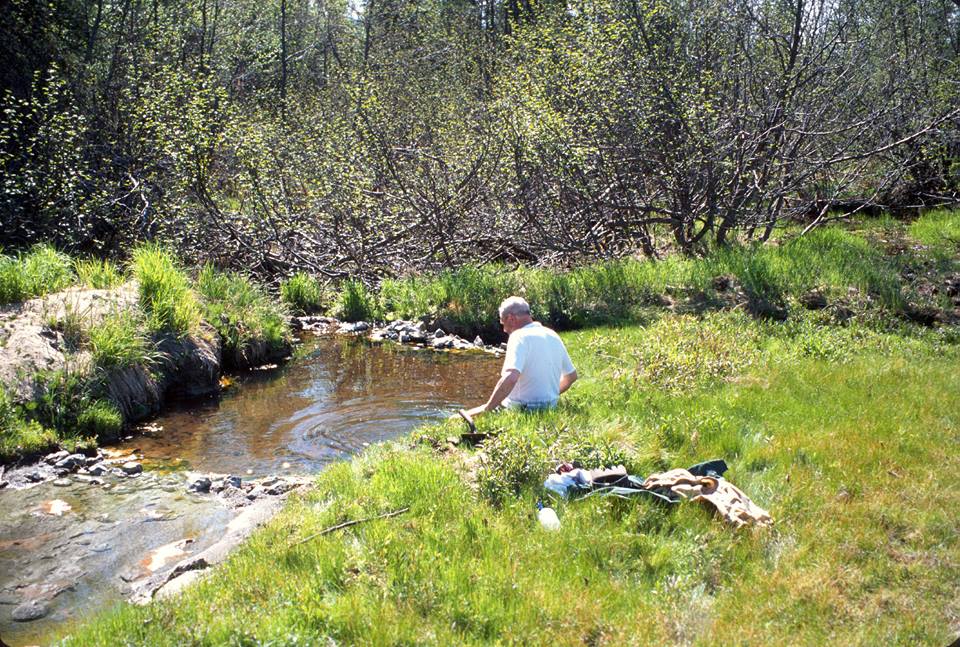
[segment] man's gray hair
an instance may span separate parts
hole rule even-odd
[[[521,316],[530,314],[530,307],[526,300],[518,296],[511,296],[504,300],[499,307],[499,315],[501,318],[506,315],[514,315]]]

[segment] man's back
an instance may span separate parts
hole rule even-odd
[[[574,368],[563,342],[555,332],[536,322],[532,322],[512,333],[509,338],[502,373],[514,369],[520,372],[520,377],[504,404],[508,406],[524,405],[537,407],[554,405],[559,397],[560,375],[572,373]]]

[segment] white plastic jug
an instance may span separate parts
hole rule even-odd
[[[538,519],[541,525],[544,529],[552,531],[559,530],[560,526],[560,522],[555,511],[549,507],[541,507],[538,511]]]

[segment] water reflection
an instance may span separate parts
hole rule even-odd
[[[366,445],[401,435],[427,420],[442,418],[458,407],[483,401],[496,382],[498,363],[491,355],[438,353],[387,344],[374,346],[349,337],[309,337],[305,343],[306,357],[278,370],[247,375],[219,400],[177,408],[155,422],[164,428],[155,435],[133,438],[126,447],[137,447],[148,458],[172,461],[182,460],[193,470],[259,475],[281,472],[315,472],[324,465],[359,451]]]

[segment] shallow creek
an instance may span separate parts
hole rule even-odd
[[[187,492],[188,481],[197,473],[235,474],[242,478],[315,473],[331,462],[349,457],[368,445],[407,433],[422,422],[445,417],[458,407],[483,401],[497,379],[497,359],[480,353],[439,353],[388,344],[374,345],[343,336],[305,337],[300,358],[276,370],[255,371],[238,378],[219,399],[177,404],[146,428],[155,430],[129,439],[111,450],[142,455],[145,472],[136,478],[101,477],[91,483],[77,475],[20,490],[0,489],[0,638],[12,645],[44,643],[85,617],[127,597],[135,584],[215,542],[237,513],[212,495]]]

